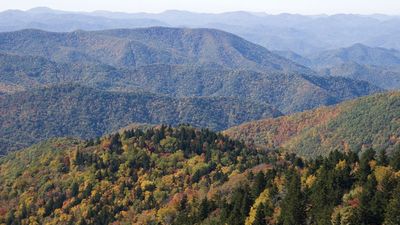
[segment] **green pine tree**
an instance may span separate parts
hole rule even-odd
[[[400,144],[399,147],[394,151],[392,156],[390,160],[390,165],[393,169],[397,171],[400,170]]]
[[[281,208],[281,213],[280,220],[283,225],[300,225],[305,224],[305,216],[306,218],[305,209],[305,201],[304,196],[301,190],[300,178],[296,172],[292,171],[288,178],[287,193],[283,201]]]
[[[397,187],[394,191],[392,195],[392,198],[389,203],[386,209],[384,224],[387,225],[399,225],[400,223],[400,182]]]

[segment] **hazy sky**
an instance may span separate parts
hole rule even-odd
[[[246,11],[265,12],[273,14],[281,13],[318,14],[325,13],[329,14],[342,13],[373,14],[373,13],[396,14],[400,14],[400,0],[0,0],[0,10],[15,9],[21,9],[25,10],[35,7],[44,6],[52,8],[73,11],[87,11],[102,10],[132,12],[159,12],[171,9],[185,10],[199,12],[221,12],[242,10]]]

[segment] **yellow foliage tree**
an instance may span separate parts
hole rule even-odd
[[[245,225],[251,225],[254,223],[256,216],[258,208],[262,205],[269,206],[267,207],[272,207],[272,204],[269,197],[269,190],[267,189],[265,189],[259,196],[255,201],[255,202],[251,208],[249,214],[250,215],[246,218]]]

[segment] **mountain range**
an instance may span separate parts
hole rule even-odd
[[[381,15],[351,15],[347,14],[306,16],[289,14],[272,15],[240,11],[216,14],[187,12],[174,10],[161,13],[69,12],[44,8],[35,8],[27,11],[11,10],[0,12],[0,225],[51,224],[219,225],[304,225],[308,224],[329,225],[399,225],[400,221],[400,49],[399,41],[400,17]]]
[[[165,123],[175,125],[181,123],[190,123],[195,126],[221,130],[243,122],[311,109],[324,105],[330,105],[358,97],[382,91],[383,89],[364,81],[332,76],[321,77],[311,69],[280,56],[266,49],[227,32],[210,29],[197,29],[154,27],[150,28],[93,31],[80,31],[65,33],[49,32],[37,30],[27,30],[0,33],[0,91],[4,94],[0,99],[4,116],[1,125],[3,132],[3,152],[25,146],[50,137],[61,136],[77,136],[83,138],[95,137],[131,123]],[[147,104],[161,98],[159,106],[154,105],[147,109]],[[31,135],[12,135],[23,130]],[[89,113],[94,104],[97,108],[98,113]],[[116,114],[116,118],[104,119],[108,114]],[[98,121],[111,121],[106,124],[98,124]],[[113,104],[122,106],[116,108]],[[136,114],[136,109],[142,113]]]
[[[156,27],[130,30],[113,30],[88,32],[56,33],[34,30],[27,30],[0,34],[0,53],[4,60],[0,67],[4,77],[2,84],[5,92],[62,83],[81,83],[98,88],[125,91],[132,89],[146,91],[178,97],[197,96],[234,97],[269,103],[284,113],[289,113],[313,108],[322,105],[334,104],[341,101],[380,91],[380,88],[363,81],[334,77],[320,77],[312,70],[275,54],[260,46],[249,42],[237,36],[225,32],[208,29],[187,29]],[[16,65],[16,57],[20,63]]]
[[[348,47],[337,49],[324,51],[308,55],[300,55],[291,51],[274,51],[275,53],[280,55],[302,65],[308,66],[322,76],[335,76],[346,77],[358,80],[363,80],[379,86],[385,89],[400,89],[400,51],[393,49],[388,49],[377,47],[370,47],[359,43]]]
[[[319,51],[350,46],[359,42],[370,46],[400,49],[398,38],[400,20],[398,16],[392,16],[375,14],[369,15],[340,14],[334,15],[317,15],[309,16],[293,14],[284,14],[274,15],[241,11],[216,14],[197,13],[173,10],[155,14],[147,13],[123,13],[103,11],[87,12],[70,12],[54,10],[47,8],[37,8],[26,11],[11,10],[0,13],[0,31],[14,31],[29,28],[33,28],[51,31],[68,32],[76,30],[98,30],[122,28],[134,28],[152,26],[164,26],[198,28],[215,28],[236,34],[248,40],[261,45],[271,50],[292,51],[302,54],[315,53]]]

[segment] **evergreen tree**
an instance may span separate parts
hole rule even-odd
[[[78,195],[79,191],[79,185],[75,182],[73,182],[71,186],[71,196],[74,197]]]
[[[115,133],[117,134],[111,136],[110,145],[110,150],[112,150],[112,151],[117,153],[118,154],[122,153],[122,146],[121,139],[119,133]]]
[[[363,190],[360,199],[360,204],[361,220],[362,224],[367,225],[371,225],[380,224],[380,220],[378,212],[379,212],[378,208],[381,207],[378,203],[377,198],[375,197],[377,190],[377,182],[375,176],[372,174],[366,183],[363,187]]]
[[[367,180],[368,175],[372,173],[371,172],[370,161],[374,159],[375,155],[375,152],[372,148],[368,149],[361,155],[359,172],[358,173],[358,178],[360,183],[362,184],[366,182]]]
[[[15,215],[15,209],[14,211],[13,209],[9,211],[6,216],[5,223],[7,225],[12,225],[15,221],[16,223],[16,219],[14,215]]]
[[[329,170],[325,168],[325,166],[320,169],[319,175],[316,181],[311,190],[310,199],[312,208],[310,212],[312,216],[312,221],[316,224],[323,225],[331,223],[331,214],[333,209],[341,195],[339,194],[340,190],[340,186],[335,182],[335,178],[333,172],[335,170]]]
[[[400,170],[400,144],[397,149],[394,151],[390,160],[390,166],[396,171]]]
[[[251,224],[254,225],[265,225],[266,223],[265,207],[262,203],[258,206],[254,220],[255,221]]]
[[[283,225],[300,225],[305,224],[305,201],[304,196],[301,190],[301,186],[300,179],[296,172],[292,171],[288,178],[287,192],[282,204],[281,211],[280,221],[281,221]]]
[[[209,208],[209,203],[207,199],[208,198],[204,198],[201,202],[199,208],[199,220],[201,221],[208,217],[209,210],[210,206]]]
[[[263,172],[262,173],[261,171],[257,173],[254,179],[254,185],[253,183],[252,193],[254,198],[257,198],[260,194],[265,188],[266,184],[265,176]]]
[[[389,162],[389,160],[387,156],[386,151],[384,148],[383,150],[379,151],[378,160],[377,160],[379,165],[383,166],[387,166]]]
[[[243,224],[248,214],[252,204],[252,200],[249,195],[250,191],[248,186],[246,185],[247,186],[236,189],[232,196],[232,200],[231,204],[232,209],[230,213],[227,223],[231,225],[239,225]]]
[[[399,225],[400,223],[400,182],[392,194],[392,198],[389,203],[386,209],[384,224],[387,225]]]

